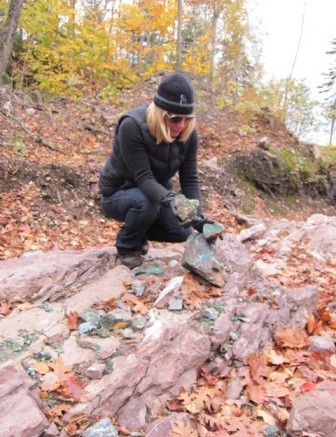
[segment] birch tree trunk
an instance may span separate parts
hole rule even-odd
[[[9,10],[2,37],[0,40],[0,86],[3,82],[3,76],[7,66],[12,48],[15,34],[18,24],[19,19],[21,12],[23,6],[24,0],[11,0],[9,6]]]

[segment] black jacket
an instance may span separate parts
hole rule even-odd
[[[100,172],[99,187],[102,195],[109,196],[118,190],[138,186],[153,203],[161,203],[162,199],[167,196],[172,187],[171,179],[178,171],[182,193],[188,198],[201,200],[200,193],[197,166],[198,135],[196,129],[185,143],[176,140],[172,143],[164,143],[156,144],[155,139],[149,132],[145,119],[146,110],[148,105],[143,105],[138,107],[121,117],[115,129],[114,143],[112,152]]]

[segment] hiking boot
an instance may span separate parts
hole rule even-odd
[[[140,251],[130,251],[128,252],[120,254],[119,252],[118,256],[120,263],[132,269],[141,265],[144,261],[139,252]]]
[[[141,255],[146,255],[148,253],[149,249],[149,245],[148,241],[146,241],[142,244],[141,249]]]

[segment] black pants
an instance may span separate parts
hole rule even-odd
[[[124,190],[120,190],[108,197],[103,197],[101,203],[102,209],[107,216],[116,220],[124,222],[124,224],[117,236],[116,243],[116,247],[120,253],[127,251],[139,250],[146,240],[164,242],[183,242],[188,238],[192,231],[191,227],[185,228],[181,227],[177,219],[169,207],[164,207],[151,202],[139,188],[131,188]]]

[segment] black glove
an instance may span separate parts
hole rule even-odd
[[[191,222],[192,227],[198,232],[201,233],[203,232],[203,226],[206,224],[212,224],[215,222],[212,220],[208,219],[201,215],[198,215],[196,219]]]
[[[177,214],[176,206],[175,204],[176,196],[173,192],[169,192],[167,196],[162,199],[161,202],[162,206],[167,207],[171,207],[172,210],[175,215]]]

